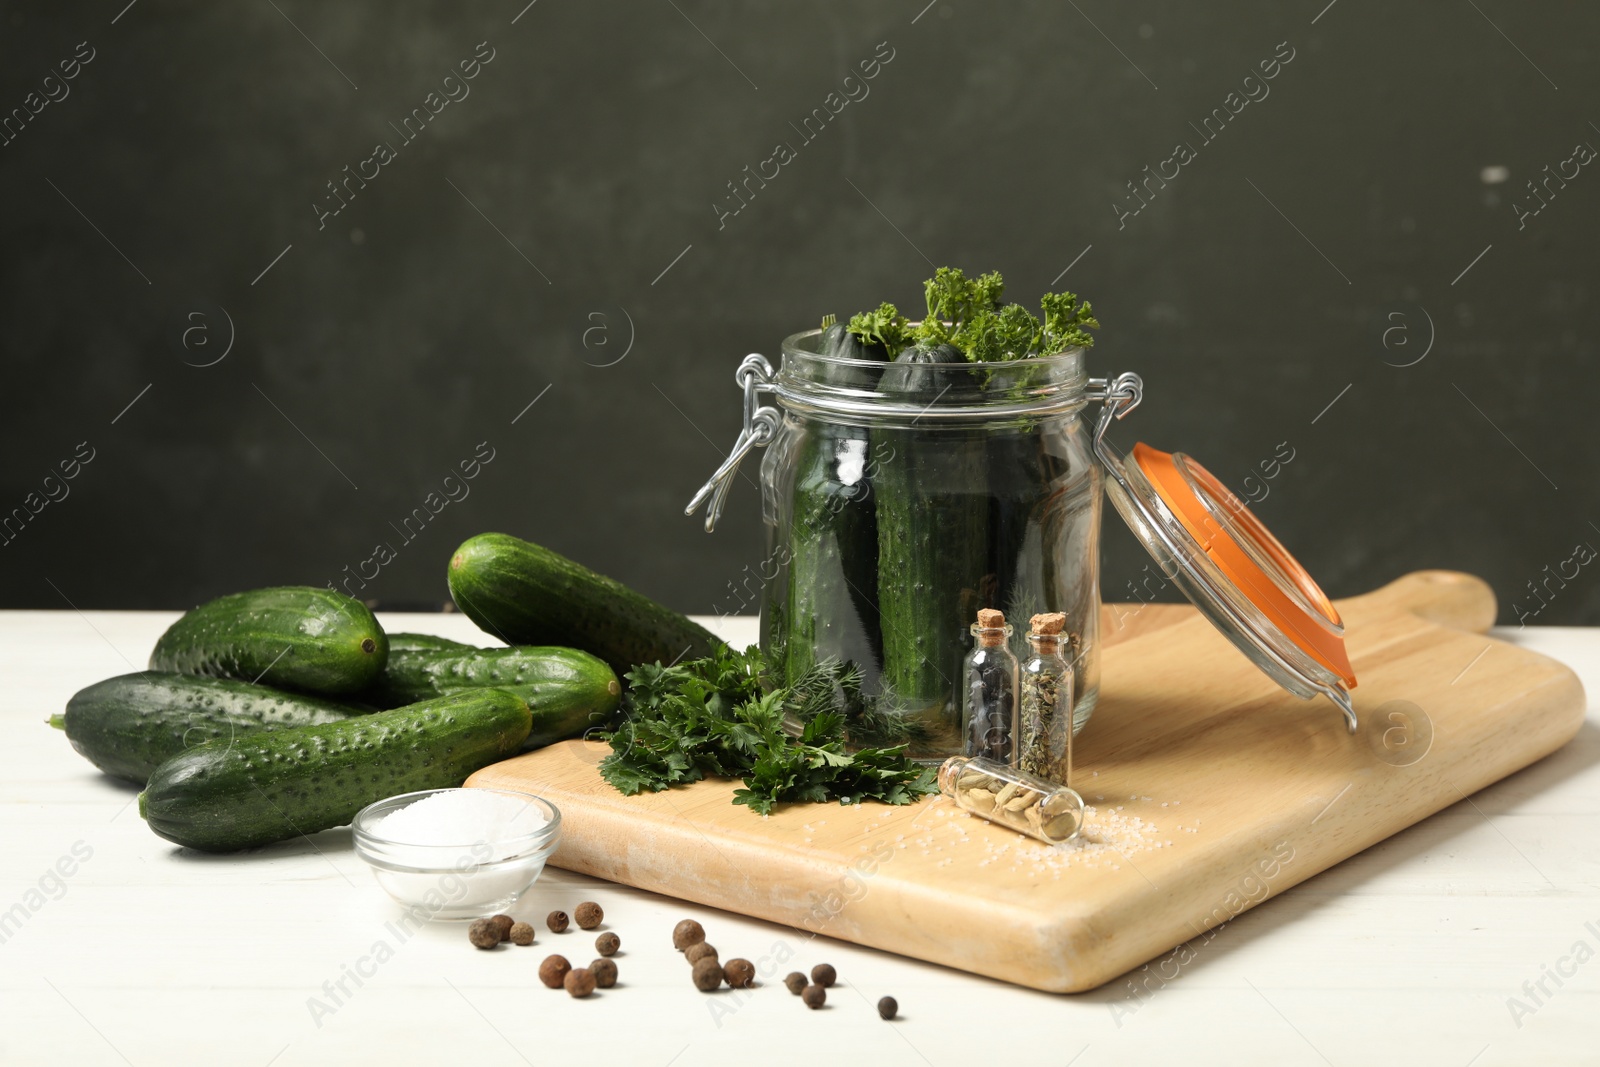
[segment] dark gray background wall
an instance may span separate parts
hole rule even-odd
[[[1139,370],[1149,398],[1119,433],[1194,453],[1237,488],[1286,441],[1295,458],[1256,490],[1259,511],[1335,595],[1355,594],[1415,567],[1459,567],[1489,578],[1508,621],[1600,623],[1600,566],[1535,599],[1528,588],[1600,541],[1595,404],[1600,167],[1575,160],[1575,145],[1600,146],[1599,15],[1579,5],[1335,2],[980,4],[970,0],[755,5],[688,0],[629,3],[170,3],[9,5],[0,39],[0,114],[62,89],[0,151],[0,332],[5,392],[0,512],[20,506],[85,441],[94,459],[0,550],[0,603],[13,607],[179,607],[239,587],[333,581],[386,540],[400,550],[362,594],[392,604],[441,602],[449,551],[472,532],[503,529],[553,546],[689,612],[732,608],[726,584],[761,553],[758,497],[742,480],[715,536],[679,513],[736,435],[735,364],[830,311],[844,315],[887,298],[915,307],[929,262],[1004,271],[1012,295],[1030,303],[1056,279],[1093,299],[1103,323],[1095,371]],[[485,440],[495,458],[409,545],[391,529]],[[882,42],[894,58],[812,143],[792,129]],[[494,57],[412,143],[393,129],[479,46]],[[718,220],[729,182],[783,141],[799,153],[740,213]],[[1195,130],[1265,59],[1294,55],[1210,143]],[[1107,518],[1105,595],[1116,599],[1143,563],[1130,536]],[[1134,215],[1127,187],[1181,142],[1198,156]],[[382,142],[396,153],[335,217],[327,186]],[[68,83],[43,81],[86,40],[94,58]],[[1570,175],[1536,200],[1527,185],[1548,167]]]

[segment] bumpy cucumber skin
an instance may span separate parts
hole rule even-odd
[[[938,491],[930,466],[944,467],[950,485],[981,485],[985,467],[981,444],[973,452],[941,442],[916,442],[902,438],[901,464],[887,463],[874,488],[878,496],[879,598],[884,648],[883,679],[885,687],[912,705],[945,704],[957,690],[961,663],[971,640],[968,629],[979,605],[979,586],[985,574],[988,525],[987,501],[970,493]],[[926,453],[927,462],[911,473],[919,453]]]
[[[816,422],[800,447],[790,522],[786,602],[785,676],[792,684],[818,661],[833,658],[858,664],[872,685],[878,674],[882,653],[879,632],[877,515],[871,494],[869,436],[865,429]],[[847,462],[862,466],[858,479],[848,485],[841,482],[841,469],[852,449]]]
[[[892,449],[892,457],[880,462],[873,485],[877,501],[879,601],[883,646],[883,694],[923,720],[933,734],[927,751],[935,755],[959,750],[958,702],[961,667],[988,567],[989,510],[985,443],[981,434],[969,430],[908,427],[875,431],[875,436]],[[931,362],[931,354],[908,349],[884,375],[900,390],[916,384],[917,364]],[[927,754],[914,747],[913,756]]]
[[[159,639],[148,662],[151,669],[256,682],[277,687],[334,696],[354,694],[371,686],[382,670],[388,654],[388,639],[370,611],[358,601],[329,589],[301,586],[262,589],[225,596],[194,608],[179,619]]]
[[[1062,483],[1069,470],[1069,461],[1050,452],[1044,428],[1034,427],[1016,432],[997,432],[990,438],[988,471],[991,500],[990,569],[994,577],[983,589],[981,607],[1001,608],[1015,628],[1014,647],[1027,647],[1020,641],[1032,614],[1065,610],[1049,596],[1056,589],[1055,561],[1062,532],[1052,519],[1062,506]],[[1041,590],[1047,599],[1038,599]]]
[[[180,845],[211,852],[237,851],[348,824],[364,805],[383,798],[412,791],[460,786],[474,771],[516,753],[530,730],[531,716],[523,699],[502,690],[484,689],[458,693],[397,709],[330,723],[207,742],[166,761],[155,770],[139,798],[140,813],[155,833]]]
[[[359,709],[324,699],[231,680],[161,672],[142,672],[110,678],[81,690],[68,703],[60,722],[73,748],[106,774],[143,785],[159,764],[193,746],[214,739],[226,739],[244,734],[341,721],[363,712]]]
[[[602,659],[576,649],[539,646],[448,650],[397,649],[392,639],[388,663],[376,689],[366,698],[380,707],[396,707],[463,690],[492,687],[509,691],[524,699],[533,715],[532,728],[524,748],[536,748],[583,733],[587,728],[605,724],[621,702],[621,686],[615,673]]]
[[[722,643],[711,633],[685,617],[604,576],[550,550],[507,534],[485,533],[465,541],[453,555],[448,572],[449,587],[457,607],[485,631],[512,645],[559,645],[577,648],[603,659],[620,677],[638,663],[671,662],[708,656]]]
[[[415,633],[390,633],[388,637],[390,656],[389,663],[393,662],[394,652],[462,652],[475,650],[477,646],[434,635]]]

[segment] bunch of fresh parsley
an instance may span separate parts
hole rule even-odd
[[[1069,291],[1045,294],[1041,299],[1042,321],[1022,305],[1001,303],[1005,284],[999,272],[990,272],[970,278],[957,268],[941,267],[924,284],[927,313],[920,323],[913,324],[892,304],[886,302],[873,311],[852,316],[846,329],[863,343],[880,345],[893,360],[908,344],[930,349],[949,344],[971,362],[998,362],[1055,354],[1074,348],[1093,346],[1094,336],[1087,331],[1100,327],[1090,304]]]
[[[865,715],[859,669],[832,661],[818,664],[790,686],[768,690],[763,681],[764,660],[755,646],[741,653],[723,646],[713,656],[673,666],[641,665],[626,674],[630,684],[623,723],[603,737],[614,749],[600,764],[601,776],[627,796],[711,777],[742,778],[746,786],[735,792],[734,802],[766,815],[779,803],[874,800],[900,805],[936,791],[933,772],[907,759],[904,746],[846,750],[845,725]]]

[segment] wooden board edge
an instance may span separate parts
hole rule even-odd
[[[1498,765],[1480,762],[1488,773],[1466,782],[1446,782],[1429,793],[1410,792],[1423,798],[1404,823],[1386,832],[1372,833],[1354,838],[1355,848],[1328,848],[1307,835],[1310,824],[1296,819],[1281,821],[1257,839],[1286,842],[1292,847],[1307,842],[1304,854],[1296,847],[1294,861],[1275,864],[1277,873],[1293,871],[1281,880],[1255,866],[1255,874],[1269,889],[1264,895],[1232,890],[1203,914],[1225,914],[1227,918],[1193,931],[1199,937],[1288,890],[1470,798],[1478,792],[1555,754],[1576,736],[1586,719],[1586,692],[1576,673],[1562,662],[1527,649],[1517,651],[1544,661],[1544,666],[1555,668],[1541,684],[1498,706],[1510,710],[1544,692],[1545,711],[1535,720],[1541,729],[1517,732],[1525,747],[1514,761]],[[1181,935],[1183,929],[1168,927],[1168,936],[1152,939],[1165,947],[1129,952],[1121,959],[1108,959],[1089,971],[1062,966],[1061,974],[1077,973],[1078,982],[1064,980],[1051,986],[1031,985],[1048,992],[1075,993],[1089,992],[1149,964],[1193,940]],[[1241,852],[1231,863],[1240,872],[1239,887],[1250,876],[1251,868],[1268,857]],[[1117,903],[1133,911],[1150,912],[1150,901],[1137,893]],[[1094,917],[1114,930],[1121,922],[1114,913]],[[1243,904],[1235,910],[1228,903],[1229,894],[1236,894]]]

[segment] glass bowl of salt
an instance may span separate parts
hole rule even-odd
[[[446,788],[404,794],[370,804],[357,814],[352,825],[356,851],[369,864],[380,886],[410,914],[420,919],[456,920],[477,918],[508,909],[540,875],[560,836],[560,810],[536,795],[506,790],[478,788]]]

